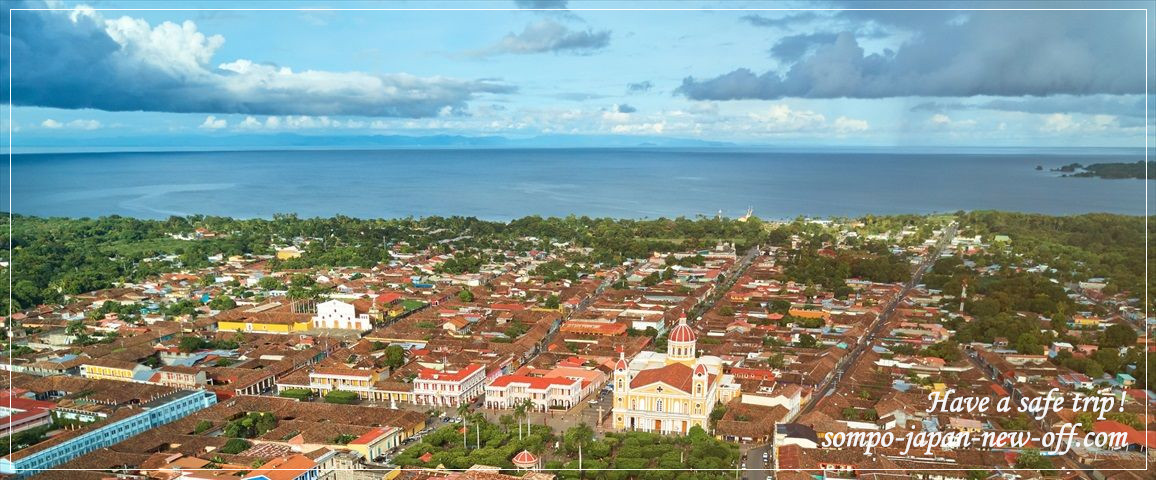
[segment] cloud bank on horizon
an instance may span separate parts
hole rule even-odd
[[[775,99],[787,97],[826,98],[877,98],[911,96],[1031,96],[1109,94],[1143,94],[1145,89],[1143,36],[1145,16],[1125,11],[1085,12],[1039,11],[1006,11],[1002,12],[971,12],[964,18],[921,30],[916,40],[903,43],[896,49],[868,55],[858,43],[855,32],[817,33],[784,37],[771,48],[772,55],[792,63],[785,73],[772,70],[758,75],[745,67],[704,81],[688,76],[676,91],[696,100]],[[911,12],[853,12],[856,17],[889,26],[902,25],[897,19]]]
[[[508,10],[489,12],[287,12],[270,16],[262,12],[102,11],[81,3],[53,2],[54,11],[17,11],[0,27],[3,43],[3,83],[11,76],[13,130],[31,138],[61,138],[100,135],[252,135],[286,131],[349,136],[370,134],[547,136],[552,135],[640,135],[765,144],[940,144],[1144,146],[1146,16],[1143,11],[733,11],[625,12],[589,10],[606,4],[543,0],[519,0],[490,6]],[[20,0],[12,8],[44,8],[44,2]],[[133,8],[113,1],[100,6]]]

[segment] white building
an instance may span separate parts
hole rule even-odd
[[[362,309],[355,303],[348,303],[337,300],[331,300],[317,304],[317,313],[312,319],[313,328],[322,329],[336,329],[366,331],[373,329],[369,309],[369,305],[361,305]]]
[[[485,368],[478,364],[471,364],[461,369],[440,371],[431,369],[422,369],[413,382],[413,392],[415,404],[423,405],[456,407],[464,403],[468,403],[483,394],[486,375]]]
[[[569,409],[578,404],[582,398],[582,382],[577,379],[558,377],[534,377],[522,375],[506,375],[496,379],[489,385],[485,386],[485,407],[490,408],[503,409],[514,408],[519,404],[529,400],[534,406],[534,410],[545,411],[550,408],[562,408]]]

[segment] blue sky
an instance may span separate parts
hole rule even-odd
[[[693,139],[762,145],[1009,146],[1052,147],[1079,146],[1143,147],[1144,135],[1145,19],[1144,11],[719,11],[710,8],[911,8],[928,4],[800,2],[601,2],[530,0],[497,2],[281,3],[286,8],[499,8],[503,11],[146,11],[140,8],[219,8],[226,4],[205,2],[16,2],[14,8],[56,8],[60,11],[14,11],[11,32],[4,24],[5,83],[11,72],[14,106],[3,106],[4,127],[12,126],[14,146],[122,139],[127,146],[150,138],[168,141],[257,138],[276,145],[278,132],[332,138],[336,144],[364,135],[567,136],[660,138]],[[1144,8],[1145,3],[984,3],[933,4],[953,8]],[[584,9],[685,7],[691,11],[590,11]],[[229,2],[228,7],[270,8],[272,2]],[[550,7],[564,10],[539,11],[519,7]]]

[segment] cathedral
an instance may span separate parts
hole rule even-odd
[[[718,403],[726,403],[739,394],[739,388],[732,376],[722,372],[722,361],[716,356],[696,356],[696,336],[683,315],[668,337],[667,354],[643,351],[628,363],[621,352],[613,373],[613,424],[616,431],[636,430],[672,434],[686,434],[695,424],[710,432],[709,415]]]

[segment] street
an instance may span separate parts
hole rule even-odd
[[[742,478],[746,480],[764,480],[773,476],[774,472],[773,449],[772,445],[769,444],[765,445],[755,445],[744,451],[746,456],[742,464],[744,469],[742,473]]]
[[[956,232],[957,224],[952,222],[943,233],[932,254],[927,255],[914,272],[912,277],[879,314],[869,327],[868,332],[848,355],[813,393],[808,403],[800,412],[800,416],[809,412],[816,406],[821,399],[833,392],[837,387],[846,371],[855,365],[862,353],[869,347],[885,325],[898,306],[914,286],[918,284],[925,271],[933,265],[946,246],[950,243]]]

